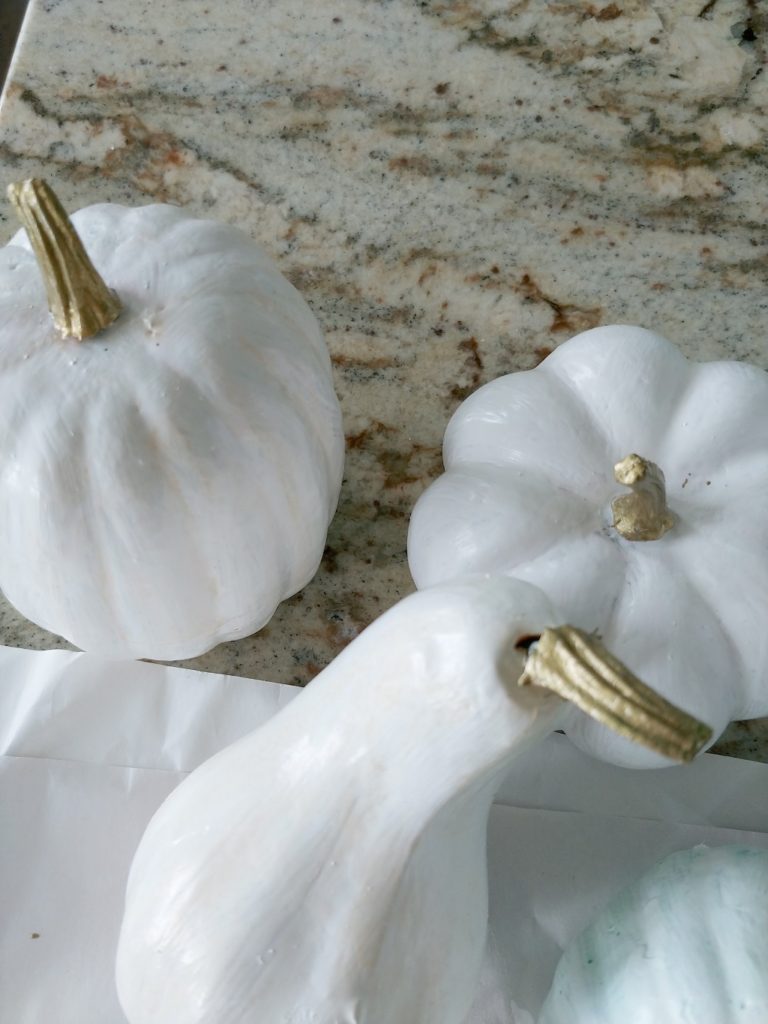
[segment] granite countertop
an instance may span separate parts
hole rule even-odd
[[[186,665],[303,685],[378,614],[412,589],[405,553],[408,516],[416,497],[441,470],[441,438],[448,417],[470,390],[501,373],[535,366],[553,347],[585,328],[618,321],[652,326],[697,359],[738,358],[768,367],[768,233],[766,14],[754,0],[595,3],[470,0],[281,0],[237,0],[223,5],[204,0],[33,0],[0,109],[0,155],[6,180],[36,175],[51,179],[68,208],[106,200],[135,204],[164,200],[241,226],[268,249],[314,308],[330,346],[348,439],[346,478],[321,570],[304,592],[283,604],[268,627],[256,636],[223,645]],[[0,642],[34,649],[67,645],[1,605]],[[768,720],[732,726],[717,749],[768,761]],[[16,230],[5,204],[0,211],[4,241]]]

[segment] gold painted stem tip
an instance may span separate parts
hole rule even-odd
[[[611,503],[614,527],[621,536],[630,541],[646,541],[659,539],[674,525],[675,519],[666,504],[665,478],[661,469],[654,463],[636,454],[630,454],[615,465],[614,475],[617,482],[631,489],[632,493],[618,496]]]
[[[29,179],[8,186],[7,193],[18,217],[25,229],[43,277],[50,311],[56,328],[62,337],[83,340],[98,333],[114,321],[122,312],[122,305],[116,294],[107,286],[93,265],[73,225],[52,189],[41,179]]]
[[[684,762],[692,760],[712,738],[712,729],[663,698],[639,679],[595,638],[576,628],[568,625],[544,630],[538,642],[530,648],[520,685],[535,685],[551,690],[615,732],[674,760]]]

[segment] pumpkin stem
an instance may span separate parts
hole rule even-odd
[[[637,678],[594,637],[568,625],[544,630],[538,642],[530,648],[519,685],[533,685],[552,690],[613,731],[674,760],[690,762],[712,737],[712,729],[669,702]]]
[[[667,507],[664,474],[657,465],[635,454],[630,454],[614,466],[614,474],[616,481],[630,488],[632,493],[614,498],[611,504],[614,519],[613,526],[625,539],[635,541],[646,541],[659,539],[674,525],[674,517]]]
[[[44,279],[49,306],[56,328],[62,337],[80,340],[93,336],[113,322],[122,310],[122,304],[114,292],[108,288],[92,264],[68,216],[51,188],[40,179],[30,179],[23,182],[9,185],[8,196],[26,232]]]

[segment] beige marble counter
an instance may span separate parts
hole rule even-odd
[[[205,0],[33,0],[0,110],[0,159],[6,179],[46,174],[70,209],[94,201],[171,202],[243,227],[270,250],[310,303],[326,331],[345,417],[348,451],[346,480],[321,570],[304,592],[283,605],[259,635],[224,645],[190,663],[199,668],[304,684],[376,615],[412,589],[405,556],[408,515],[416,497],[441,469],[440,443],[446,420],[466,394],[497,374],[533,366],[555,346],[585,327],[623,321],[656,328],[697,358],[733,357],[768,367],[768,170],[764,144],[768,127],[767,17],[760,4],[738,0],[598,3],[467,0],[280,0],[239,0],[221,5]],[[732,728],[718,749],[768,760],[768,721]],[[64,645],[1,606],[0,642],[30,648]],[[16,229],[2,206],[3,241]]]

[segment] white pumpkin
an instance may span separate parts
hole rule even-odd
[[[474,994],[484,945],[487,914],[486,825],[493,794],[516,754],[559,725],[565,703],[539,685],[570,660],[569,692],[607,711],[618,725],[635,729],[638,709],[618,697],[609,661],[591,649],[582,660],[570,646],[567,629],[551,650],[526,654],[527,644],[558,618],[544,594],[529,585],[500,577],[460,581],[409,596],[366,629],[298,697],[261,728],[214,756],[185,779],[153,817],[138,848],[130,873],[115,972],[119,997],[130,1024],[461,1024]],[[651,732],[663,727],[650,699]],[[546,630],[538,645],[544,649],[557,630]],[[679,719],[679,735],[693,735]],[[518,686],[522,673],[534,687]]]
[[[768,851],[731,845],[714,849],[701,846],[669,856],[633,885],[618,895],[588,928],[564,951],[539,1019],[539,1024],[733,1024],[764,1024],[768,1019]]]
[[[198,655],[221,641],[250,634],[268,622],[279,602],[302,588],[317,570],[340,489],[344,446],[339,405],[333,390],[329,356],[317,323],[308,306],[262,250],[235,227],[193,218],[179,208],[161,205],[133,208],[101,203],[78,211],[72,220],[96,268],[124,307],[118,319],[86,342],[61,337],[49,315],[43,282],[26,233],[21,230],[0,253],[0,588],[24,615],[86,650],[117,658],[179,659]]]
[[[468,572],[499,571],[537,584],[555,600],[569,622],[587,631],[597,631],[611,651],[659,692],[712,726],[714,740],[730,721],[768,714],[768,633],[764,621],[768,598],[768,374],[739,362],[690,363],[662,337],[637,327],[598,327],[565,343],[533,370],[504,376],[479,389],[462,404],[447,426],[444,443],[445,474],[428,488],[415,505],[409,529],[408,558],[417,587],[429,586]],[[565,730],[580,747],[606,760],[636,768],[663,764],[655,754],[629,743],[573,710]],[[632,513],[650,513],[651,527],[638,538],[627,521],[627,499]],[[614,465],[636,493],[611,505],[624,488],[614,477]]]

